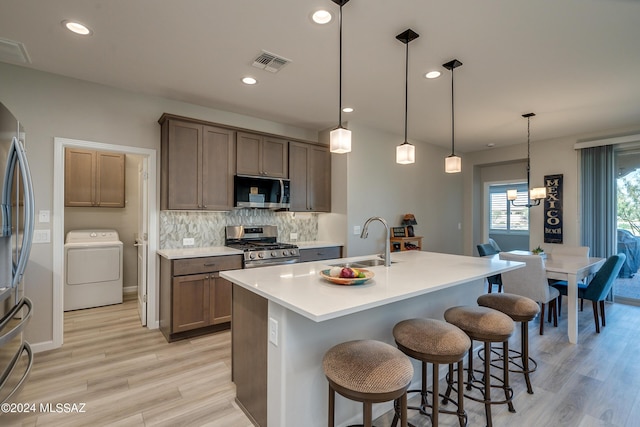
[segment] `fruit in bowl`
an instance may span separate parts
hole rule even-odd
[[[362,278],[366,277],[365,273],[355,268],[345,267],[342,268],[338,267],[334,267],[330,269],[329,274],[331,277],[342,278]]]

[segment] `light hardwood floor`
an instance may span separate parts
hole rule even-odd
[[[199,338],[168,344],[158,330],[151,331],[139,325],[135,300],[127,300],[124,304],[67,313],[65,317],[65,345],[60,349],[36,355],[31,378],[15,401],[34,403],[86,403],[85,414],[38,413],[0,416],[1,426],[170,426],[185,425],[196,426],[247,427],[252,425],[234,403],[235,388],[230,379],[230,335],[228,331]],[[585,311],[579,315],[579,345],[568,345],[566,334],[566,317],[562,318],[558,329],[546,324],[544,337],[537,334],[538,320],[530,324],[531,353],[540,365],[532,377],[535,394],[528,395],[521,375],[512,375],[517,413],[513,414],[501,407],[493,408],[494,426],[639,426],[640,419],[640,307],[607,304],[607,326],[596,335],[590,305],[585,303]],[[469,426],[485,426],[483,406],[468,399],[465,403],[469,416]],[[412,419],[416,427],[430,426],[429,420],[413,414]],[[441,426],[457,426],[457,418],[440,416]],[[391,417],[389,413],[376,421],[378,427],[388,426]],[[519,338],[517,333],[512,340],[514,346]]]

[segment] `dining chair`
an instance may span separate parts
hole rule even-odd
[[[500,252],[490,243],[486,243],[484,244],[478,244],[477,248],[480,257],[494,255]],[[498,285],[498,292],[502,292],[502,284],[501,275],[497,274],[486,278],[488,283],[488,293],[492,293],[493,285]]]
[[[499,254],[500,260],[517,261],[527,263],[524,267],[502,273],[502,280],[504,292],[524,296],[529,298],[541,304],[540,323],[540,335],[544,334],[544,320],[545,308],[548,304],[549,309],[548,314],[549,322],[552,314],[554,327],[557,327],[557,309],[556,302],[559,295],[559,291],[548,284],[543,258],[538,255],[520,255],[502,252]]]
[[[551,250],[551,256],[557,255],[562,256],[568,256],[581,257],[588,258],[589,256],[590,248],[586,246],[572,246],[562,244],[564,245],[554,245]]]
[[[606,326],[604,302],[626,259],[625,253],[619,253],[608,258],[589,283],[588,285],[582,284],[578,284],[578,297],[592,301],[596,331],[600,334],[600,325],[598,311],[598,304],[599,302],[602,327]],[[552,285],[559,291],[560,295],[567,295],[567,285],[565,281]],[[560,311],[561,297],[558,297],[558,311]]]

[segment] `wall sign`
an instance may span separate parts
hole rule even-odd
[[[563,196],[563,174],[556,175],[545,175],[544,180],[546,191],[546,197],[544,201],[544,243],[563,243],[563,214],[562,202]]]

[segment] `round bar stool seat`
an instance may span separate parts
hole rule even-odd
[[[533,395],[533,391],[530,379],[530,373],[534,372],[537,368],[537,362],[529,356],[528,322],[534,319],[540,311],[538,304],[530,298],[518,295],[506,293],[500,294],[485,294],[478,297],[477,301],[478,305],[491,308],[499,311],[507,315],[515,322],[520,322],[521,328],[521,347],[520,351],[510,350],[509,362],[517,368],[510,368],[511,372],[524,374],[528,393]],[[499,365],[491,365],[499,368]]]
[[[438,426],[439,412],[456,415],[461,426],[465,426],[467,422],[467,416],[464,410],[462,385],[463,381],[463,359],[471,345],[471,340],[461,329],[451,324],[436,319],[408,319],[400,322],[393,327],[393,334],[398,348],[404,353],[422,363],[422,390],[410,390],[406,393],[421,392],[421,404],[417,407],[408,407],[408,409],[418,410],[422,414],[430,417],[432,426]],[[439,364],[448,364],[452,372],[454,363],[458,363],[458,397],[456,402],[439,394]],[[457,406],[457,411],[446,411],[439,408],[439,397],[444,397],[444,403],[451,401]],[[432,391],[427,391],[427,363],[432,363]],[[398,417],[396,413],[391,426],[396,426]],[[428,394],[432,394],[432,405],[428,404]],[[432,408],[429,413],[426,408]]]
[[[509,354],[508,341],[514,330],[514,321],[504,313],[487,307],[473,306],[458,306],[447,309],[444,314],[445,320],[463,330],[471,340],[471,347],[473,347],[473,340],[482,341],[484,345],[484,371],[473,371],[473,353],[469,352],[468,360],[466,390],[470,392],[475,389],[480,392],[482,398],[470,393],[465,393],[464,397],[483,403],[485,407],[485,413],[488,427],[492,427],[491,405],[502,404],[507,404],[510,412],[516,412],[512,402],[513,391],[509,384],[508,356],[503,359],[503,379],[491,374],[491,343],[503,342],[503,354]],[[505,397],[503,400],[491,400],[491,387],[503,389]],[[445,395],[447,399],[454,388],[450,381]],[[474,372],[482,373],[482,380],[475,379]],[[492,383],[492,379],[499,383]]]
[[[325,375],[329,383],[329,415],[328,426],[333,427],[335,422],[335,392],[349,399],[363,403],[364,427],[372,427],[372,404],[399,399],[401,410],[401,422],[403,427],[407,427],[407,397],[406,392],[414,373],[412,365],[408,357],[396,348],[388,344],[373,340],[356,340],[339,344],[333,347],[326,352],[323,359],[323,367]]]

